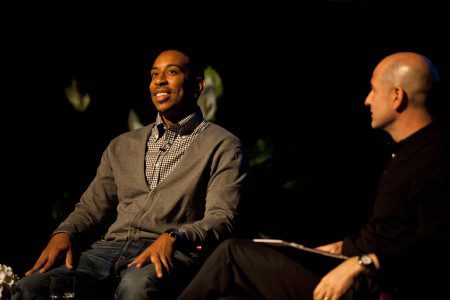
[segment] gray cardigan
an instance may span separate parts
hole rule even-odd
[[[238,212],[238,205],[242,195],[243,184],[246,177],[246,165],[240,140],[221,127],[209,122],[205,129],[196,137],[172,172],[154,189],[150,191],[145,178],[145,154],[148,137],[154,124],[121,135],[112,141],[102,155],[101,161],[94,179],[77,204],[74,211],[60,225],[56,231],[66,231],[74,235],[91,230],[103,224],[117,209],[117,218],[109,228],[105,236],[105,240],[119,240],[149,238],[157,238],[166,230],[174,227],[183,230],[195,246],[207,242],[217,242],[232,233]]]

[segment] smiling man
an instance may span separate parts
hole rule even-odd
[[[153,103],[158,112],[156,122],[146,127],[122,135],[113,140],[103,154],[96,176],[71,214],[55,231],[50,241],[34,266],[17,285],[14,299],[49,299],[50,278],[75,276],[77,280],[77,294],[82,298],[97,299],[101,284],[111,279],[119,279],[115,294],[115,299],[142,299],[166,297],[174,297],[190,278],[201,256],[197,249],[202,248],[204,253],[233,232],[246,174],[246,165],[240,140],[219,126],[204,120],[196,102],[205,85],[202,68],[187,51],[169,50],[161,53],[156,59],[151,69],[151,82],[149,87]],[[73,245],[84,233],[93,232],[111,217],[115,210],[118,214],[103,239],[96,242],[80,256],[79,262],[75,264]],[[65,265],[55,265],[58,258],[65,260]]]
[[[189,63],[190,58],[182,53],[177,51],[165,51],[156,60],[151,70],[151,79],[150,90],[153,103],[160,114],[165,124],[170,125],[179,121],[189,113],[194,112],[197,108],[196,102],[200,92],[205,88],[205,82],[201,73],[204,70],[197,70],[198,66],[190,66]],[[185,95],[188,97],[193,97],[195,101],[184,101]]]

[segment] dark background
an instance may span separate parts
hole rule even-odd
[[[225,91],[216,122],[242,138],[251,158],[267,153],[268,159],[250,168],[250,196],[243,206],[243,232],[248,235],[290,239],[312,245],[334,241],[359,228],[369,216],[379,176],[387,154],[385,134],[371,129],[368,109],[362,104],[368,92],[371,73],[377,62],[386,55],[399,51],[414,51],[425,55],[435,63],[441,75],[441,84],[435,108],[444,125],[448,129],[449,61],[446,30],[448,19],[443,8],[430,2],[340,1],[323,1],[312,7],[296,6],[219,7],[224,12],[219,16],[216,9],[193,15],[175,15],[173,9],[163,10],[154,9],[135,17],[117,8],[114,13],[80,10],[72,15],[44,14],[21,15],[6,27],[2,53],[2,169],[0,211],[3,221],[0,243],[0,263],[12,266],[16,273],[23,274],[36,260],[53,230],[71,210],[93,177],[102,152],[112,138],[127,130],[128,109],[135,109],[145,124],[152,122],[156,114],[151,104],[147,90],[147,75],[155,49],[174,46],[194,47],[222,76]],[[73,77],[78,79],[92,96],[92,103],[84,113],[74,111],[63,91]],[[257,140],[266,140],[266,148],[258,148]]]

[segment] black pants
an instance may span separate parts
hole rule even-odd
[[[241,298],[248,299],[312,299],[314,289],[319,282],[322,276],[342,261],[336,260],[326,261],[327,257],[308,254],[307,258],[316,257],[325,261],[321,265],[311,261],[300,264],[297,258],[289,257],[277,249],[264,245],[255,243],[249,240],[240,240],[232,239],[224,242],[216,249],[206,261],[198,273],[179,297],[179,299],[216,299],[220,298],[237,299]],[[352,290],[346,297],[351,297]],[[298,253],[303,251],[293,249]]]

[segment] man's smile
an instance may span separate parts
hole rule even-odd
[[[171,92],[169,91],[158,91],[154,93],[155,100],[159,102],[163,102],[169,99],[171,94]]]

